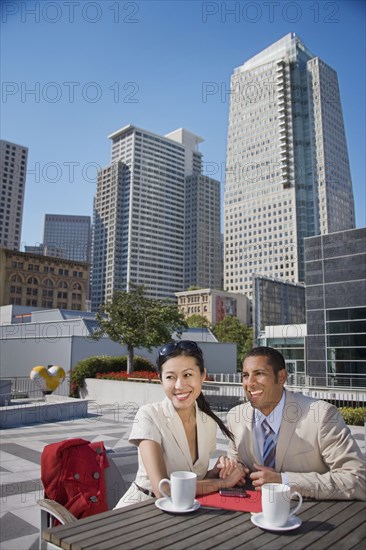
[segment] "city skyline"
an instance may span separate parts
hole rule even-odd
[[[129,2],[75,2],[73,13],[67,12],[66,2],[57,10],[53,3],[11,2],[2,4],[2,51],[8,54],[3,61],[2,138],[29,148],[28,166],[21,242],[31,246],[41,241],[44,213],[91,215],[93,198],[96,188],[96,169],[108,165],[108,134],[131,122],[161,135],[176,127],[184,127],[206,139],[200,150],[204,156],[204,174],[224,182],[227,120],[230,76],[235,68],[289,32],[295,32],[309,48],[338,72],[356,206],[356,227],[365,225],[364,198],[364,78],[361,70],[355,75],[354,67],[364,68],[364,6],[362,2],[332,2],[333,10],[322,3],[294,2],[281,2],[269,12],[266,2],[249,3],[243,2]]]

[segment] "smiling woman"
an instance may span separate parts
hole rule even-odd
[[[206,376],[202,351],[195,342],[184,340],[169,343],[160,348],[157,363],[159,375],[166,397],[162,402],[142,406],[137,413],[129,439],[130,443],[138,446],[138,455],[139,467],[135,481],[117,504],[117,508],[151,498],[160,496],[159,485],[160,480],[169,477],[173,471],[191,471],[197,475],[197,497],[226,487],[232,487],[244,480],[245,474],[242,465],[221,455],[217,461],[213,469],[208,471],[209,460],[216,447],[217,425],[227,437],[232,438],[232,435],[223,423],[211,410],[202,393],[202,384]]]

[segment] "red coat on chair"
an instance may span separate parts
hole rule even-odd
[[[45,497],[56,501],[64,506],[77,518],[81,518],[106,511],[107,507],[106,492],[104,471],[109,465],[103,442],[91,443],[85,439],[75,438],[51,444],[44,448],[41,458],[41,478],[44,488]]]

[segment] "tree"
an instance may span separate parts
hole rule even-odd
[[[253,342],[253,328],[242,323],[235,317],[231,316],[226,316],[223,320],[215,325],[212,331],[220,342],[232,342],[237,344],[237,370],[241,372],[244,355],[252,348]]]
[[[206,317],[203,316],[199,314],[193,314],[186,318],[186,321],[189,327],[196,328],[209,328],[210,324]]]
[[[143,347],[151,351],[153,347],[158,346],[171,339],[174,331],[180,336],[182,329],[188,328],[183,315],[178,309],[176,305],[167,300],[157,300],[146,297],[145,290],[142,285],[135,285],[131,283],[129,291],[116,291],[111,301],[104,305],[96,315],[100,328],[93,334],[93,338],[98,339],[107,334],[111,340],[127,346],[127,373],[133,373],[133,359],[135,347]]]

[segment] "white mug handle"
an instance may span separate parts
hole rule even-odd
[[[300,493],[296,492],[292,492],[294,493],[291,493],[291,499],[295,496],[297,496],[299,498],[299,502],[298,503],[295,507],[294,509],[290,509],[290,514],[295,515],[297,511],[298,512],[302,505],[303,499]]]
[[[171,498],[170,495],[169,495],[163,490],[162,485],[164,483],[165,483],[169,484],[169,488],[171,485],[170,480],[165,478],[160,480],[158,488],[159,488],[159,492],[165,496],[165,497],[170,498]]]

